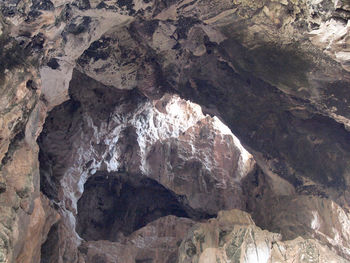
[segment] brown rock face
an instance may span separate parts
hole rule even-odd
[[[41,253],[40,248],[42,244],[46,238],[52,225],[59,220],[59,216],[57,212],[53,208],[49,206],[49,201],[45,196],[40,196],[34,200],[34,206],[33,211],[30,217],[30,222],[29,220],[27,234],[22,241],[24,245],[15,261],[18,262],[39,262],[41,257]]]
[[[99,241],[90,241],[82,244],[79,248],[80,255],[79,256],[80,262],[98,262],[98,260],[105,262],[115,262],[120,263],[124,262],[128,263],[135,262],[176,262],[178,257],[177,252],[179,244],[186,234],[189,228],[193,226],[194,222],[188,219],[171,216],[167,216],[159,219],[136,231],[131,235],[127,237],[122,237],[119,242]]]
[[[223,262],[344,262],[350,259],[350,160],[350,112],[349,108],[350,64],[350,4],[348,0],[260,0],[182,0],[32,0],[4,0],[0,5],[0,262],[57,263],[124,262],[128,263]]]
[[[0,108],[1,115],[0,124],[0,227],[0,262],[40,262],[40,246],[45,239],[51,225],[59,219],[59,215],[52,207],[49,200],[39,192],[39,174],[38,147],[35,141],[41,130],[41,126],[44,121],[46,108],[44,104],[37,101],[41,92],[37,89],[40,84],[37,69],[31,66],[24,67],[21,63],[31,61],[29,52],[20,50],[19,46],[11,39],[7,39],[7,44],[2,50],[1,56],[2,64],[0,68],[1,73],[0,86],[1,97]]]

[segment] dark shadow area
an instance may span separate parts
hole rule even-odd
[[[80,102],[71,99],[54,108],[48,115],[45,121],[42,133],[39,136],[37,141],[40,149],[39,153],[40,173],[40,189],[50,200],[54,200],[55,202],[59,202],[58,194],[60,186],[60,181],[67,167],[65,166],[67,162],[59,155],[63,152],[68,153],[72,144],[67,138],[72,137],[72,129],[73,123],[76,124],[81,117],[81,107]]]
[[[83,194],[78,203],[77,228],[77,233],[86,240],[105,240],[116,241],[121,232],[124,235],[128,235],[160,217],[171,215],[190,218],[197,220],[212,217],[205,213],[197,211],[189,207],[186,203],[186,199],[182,196],[178,196],[155,181],[148,178],[136,178],[132,176],[100,172],[91,177],[85,184],[85,189]]]
[[[245,146],[263,154],[267,160],[274,160],[273,168],[274,172],[294,185],[299,186],[301,182],[301,177],[308,178],[315,182],[327,187],[331,187],[339,191],[344,191],[349,157],[349,133],[342,124],[327,116],[322,115],[311,103],[309,99],[312,95],[312,90],[298,93],[293,87],[300,87],[305,80],[304,72],[307,67],[300,67],[304,62],[304,58],[295,59],[294,64],[289,64],[293,58],[293,52],[276,50],[277,57],[273,56],[267,66],[262,63],[267,58],[263,49],[250,53],[233,41],[226,41],[217,47],[215,52],[220,52],[230,63],[219,60],[214,56],[205,56],[193,58],[193,60],[179,78],[182,83],[177,83],[174,87],[182,96],[206,108],[206,113],[213,115],[220,115],[222,119]],[[268,78],[273,74],[277,82],[283,83],[290,88],[290,94],[283,92],[255,75],[257,71]],[[338,82],[337,85],[330,85],[340,93],[344,92],[345,82]],[[290,65],[284,73],[276,70],[283,65]],[[247,58],[234,56],[232,54],[247,54]],[[269,48],[267,54],[272,54],[274,49]],[[261,56],[255,59],[254,54]],[[340,109],[333,101],[333,105]],[[339,112],[340,116],[345,112]],[[234,67],[230,66],[231,62]],[[297,78],[298,82],[294,83]]]
[[[46,241],[42,244],[41,249],[41,259],[40,263],[45,263],[56,262],[55,258],[56,258],[59,252],[59,245],[58,226],[58,222],[51,227],[51,228],[47,236],[47,237]]]

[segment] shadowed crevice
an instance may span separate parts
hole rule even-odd
[[[210,218],[212,215],[199,211],[194,210],[186,204],[186,198],[182,196],[177,195],[155,181],[148,178],[137,178],[138,176],[113,173],[98,172],[85,183],[85,189],[83,194],[78,203],[77,227],[76,228],[78,234],[86,240],[104,240],[117,241],[119,234],[128,235],[141,228],[151,222],[163,216],[172,215],[189,218],[197,220]]]

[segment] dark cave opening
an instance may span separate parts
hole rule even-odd
[[[58,229],[59,227],[57,223],[56,222],[51,228],[47,236],[47,237],[46,241],[42,244],[41,249],[41,259],[40,263],[46,263],[55,262],[57,258],[54,258],[58,255],[59,245],[58,247],[59,241]]]
[[[148,178],[136,178],[133,176],[123,175],[116,173],[99,172],[87,180],[84,192],[78,203],[78,210],[76,231],[84,240],[101,240],[118,241],[118,237],[121,233],[126,236],[141,228],[151,222],[161,217],[169,215],[191,218],[197,220],[213,217],[206,213],[194,210],[186,204],[186,198],[175,194],[160,184],[153,180]]]

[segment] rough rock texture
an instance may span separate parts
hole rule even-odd
[[[98,262],[99,259],[107,263],[111,262],[115,263],[152,262],[176,262],[178,255],[177,251],[179,245],[189,229],[193,226],[194,222],[188,219],[171,216],[167,216],[159,219],[136,231],[131,235],[127,237],[121,237],[120,242],[96,241],[90,241],[82,244],[79,248],[79,262]]]
[[[350,59],[350,4],[348,0],[219,0],[69,0],[4,0],[0,5],[0,262],[202,262],[229,261],[233,256],[249,262],[316,262],[343,262],[338,256],[350,259],[349,227],[350,191],[350,113],[349,109]],[[80,228],[79,213],[84,214],[79,204],[85,201],[96,208],[91,214],[92,219],[106,219],[98,213],[107,211],[117,203],[131,213],[128,218],[150,218],[124,231],[116,231],[108,238],[100,232],[95,235],[109,240],[85,240]],[[202,223],[207,249],[201,250],[201,240],[195,240],[188,256],[184,240],[178,249],[188,227],[196,221],[214,216],[220,211],[235,208],[248,211],[258,226],[279,234],[272,234],[255,226],[243,212],[220,212],[219,218]],[[151,204],[129,193],[140,190],[149,182],[167,198]],[[225,244],[232,251],[227,253],[214,238],[220,227],[220,220],[224,220],[230,235]],[[84,184],[90,180],[94,183],[101,174],[110,178],[94,191],[84,191]],[[147,248],[135,244],[138,230],[151,241]],[[251,253],[258,245],[251,246],[251,240],[257,240],[264,252]],[[135,211],[127,204],[131,200],[142,205]],[[163,236],[174,237],[166,249]],[[242,236],[243,232],[256,233],[257,238]],[[123,225],[117,216],[110,222]],[[95,200],[101,192],[107,200]],[[190,230],[187,239],[196,238]],[[246,219],[238,224],[237,217]]]
[[[41,190],[59,204],[62,221],[68,233],[58,235],[61,241],[76,243],[75,248],[67,245],[68,252],[75,259],[80,240],[75,231],[78,213],[78,233],[85,239],[91,240],[107,239],[113,241],[118,240],[118,233],[129,234],[153,220],[169,214],[188,217],[198,220],[215,214],[222,209],[245,208],[246,197],[243,193],[242,184],[244,178],[253,170],[255,163],[251,156],[241,145],[239,141],[220,120],[203,114],[200,107],[175,95],[166,94],[161,99],[150,101],[140,94],[133,92],[121,92],[106,87],[75,71],[71,86],[71,100],[55,108],[49,115],[39,140],[41,168]],[[101,102],[90,101],[92,94],[97,94]]]
[[[198,224],[193,227],[181,244],[179,254],[179,263],[189,263],[234,262],[243,262],[248,263],[259,262],[348,262],[337,255],[326,247],[314,240],[299,238],[282,242],[279,234],[269,232],[261,229],[255,225],[248,213],[237,210],[219,212],[217,219],[212,219],[207,223]]]
[[[46,107],[42,102],[38,101],[40,94],[39,88],[40,82],[38,75],[38,69],[31,65],[35,59],[35,50],[31,49],[22,50],[13,38],[4,35],[8,32],[4,29],[0,37],[2,45],[1,54],[1,64],[0,91],[1,95],[0,110],[1,114],[0,125],[0,218],[0,262],[37,262],[40,258],[40,245],[45,239],[51,225],[58,220],[59,214],[52,208],[48,199],[40,193],[39,180],[39,166],[38,155],[39,149],[35,141],[40,132],[45,117]]]
[[[299,195],[301,196],[285,196],[270,200],[258,208],[252,214],[256,215],[255,220],[260,223],[260,226],[271,231],[281,233],[284,240],[289,240],[301,236],[307,238],[316,238],[326,244],[333,247],[339,254],[348,258],[350,254],[349,246],[350,230],[350,221],[345,211],[332,201],[326,199],[313,196]],[[264,213],[268,207],[270,213]]]
[[[197,220],[209,217],[209,214],[197,212],[181,200],[182,198],[163,187],[155,181],[148,179],[141,179],[134,176],[129,179],[130,176],[125,176],[108,173],[108,174],[99,173],[90,178],[84,185],[84,191],[82,197],[79,199],[77,207],[78,211],[76,232],[85,240],[103,240],[118,241],[120,235],[129,235],[151,222],[157,219],[171,214],[180,217],[190,217]]]

